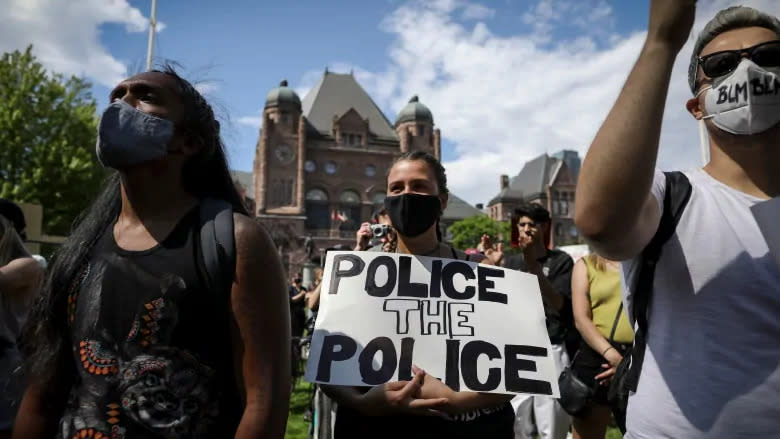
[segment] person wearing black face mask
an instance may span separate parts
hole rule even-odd
[[[367,389],[331,386],[323,386],[323,390],[338,403],[335,431],[335,439],[354,438],[488,438],[513,439],[514,414],[509,403],[513,395],[489,394],[454,391],[437,379],[416,368],[414,379],[408,382],[393,382]],[[468,255],[442,242],[438,222],[448,200],[448,193],[444,168],[436,158],[424,152],[416,151],[401,155],[388,172],[385,206],[396,234],[396,253],[465,260],[493,264],[479,255]]]

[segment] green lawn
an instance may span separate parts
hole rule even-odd
[[[287,424],[286,439],[306,439],[308,436],[308,431],[310,423],[304,421],[304,413],[309,404],[309,400],[313,385],[302,380],[299,380],[291,396],[290,407]]]

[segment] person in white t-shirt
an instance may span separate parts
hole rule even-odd
[[[684,172],[693,189],[672,238],[664,245],[656,269],[649,308],[646,351],[636,392],[629,395],[626,438],[763,438],[780,436],[780,270],[750,208],[780,195],[780,21],[753,8],[737,7],[721,10],[703,30],[695,45],[690,68],[689,83],[693,96],[685,105],[694,118],[706,126],[711,161],[703,168]],[[611,259],[622,260],[624,299],[630,316],[639,255],[658,229],[666,189],[664,174],[655,169],[665,101],[674,60],[687,39],[695,17],[695,0],[651,0],[649,25],[645,45],[619,97],[592,144],[581,169],[574,222],[597,252]]]

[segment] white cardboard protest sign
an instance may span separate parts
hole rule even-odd
[[[774,256],[776,262],[780,267],[780,222],[777,217],[780,217],[780,196],[754,205],[751,208],[754,217],[765,239],[769,249],[770,254]]]
[[[535,276],[508,269],[455,260],[375,252],[329,252],[325,265],[320,304],[305,376],[308,381],[334,385],[371,386],[391,381],[412,379],[411,366],[416,365],[456,390],[498,393],[526,393],[559,396],[557,381],[559,373],[552,357],[538,281]]]

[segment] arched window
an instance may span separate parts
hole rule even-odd
[[[375,206],[379,206],[384,204],[384,201],[387,195],[383,192],[377,192],[372,195],[372,202]]]
[[[362,222],[361,217],[361,199],[360,194],[352,190],[345,190],[340,194],[339,201],[339,210],[337,216],[340,230],[357,230]]]
[[[313,188],[306,193],[305,206],[306,217],[305,224],[306,228],[311,229],[330,229],[330,215],[328,202],[329,198],[327,193],[323,190],[318,188]]]

